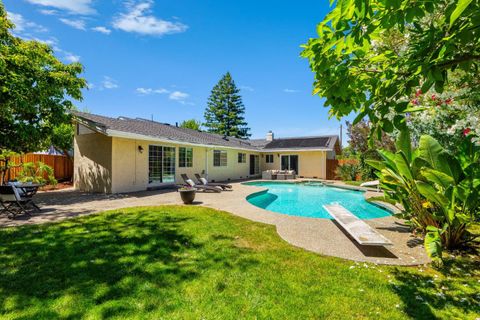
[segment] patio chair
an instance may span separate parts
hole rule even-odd
[[[294,170],[288,170],[290,171],[285,171],[285,179],[287,180],[292,179],[296,179],[296,174]]]
[[[27,210],[29,205],[33,204],[32,198],[21,197],[16,187],[11,185],[2,185],[0,188],[0,204],[1,206],[0,213],[6,213],[9,218],[15,218],[16,214],[24,213],[30,216],[30,214]]]
[[[203,185],[208,186],[218,187],[222,188],[222,190],[232,189],[232,186],[229,184],[220,183],[216,183],[208,182],[205,178],[200,176],[200,174],[196,173],[195,176],[198,182]]]
[[[222,190],[217,187],[205,185],[195,184],[195,182],[189,178],[186,174],[181,174],[182,179],[184,180],[185,184],[189,186],[206,192],[206,191],[210,191],[218,193],[222,192],[220,191]]]

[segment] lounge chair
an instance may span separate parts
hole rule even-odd
[[[33,205],[32,198],[28,197],[22,197],[19,193],[16,187],[11,185],[2,185],[0,188],[0,213],[6,213],[9,218],[15,218],[16,214],[24,213],[30,216],[30,214],[27,210],[28,206]]]
[[[195,176],[198,182],[203,185],[208,186],[218,187],[222,188],[222,190],[232,189],[232,186],[228,184],[220,183],[213,183],[206,181],[208,180],[202,177],[197,173]]]
[[[195,182],[189,178],[188,177],[186,174],[181,174],[181,176],[185,183],[187,185],[194,188],[205,191],[210,191],[218,193],[222,192],[221,191],[218,187],[205,185],[195,184]]]

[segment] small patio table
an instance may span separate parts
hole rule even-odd
[[[25,183],[21,184],[15,185],[15,188],[20,189],[22,193],[22,197],[29,198],[32,200],[30,203],[37,211],[41,211],[37,204],[34,203],[33,198],[36,194],[39,188],[45,185],[43,184],[29,183]]]

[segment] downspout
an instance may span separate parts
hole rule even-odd
[[[205,151],[205,178],[208,182],[209,181],[208,176],[208,149],[206,146]]]

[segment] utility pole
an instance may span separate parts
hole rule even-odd
[[[340,124],[340,144],[341,148],[343,146],[342,141],[343,143],[342,139],[343,141],[343,126],[344,125]]]

